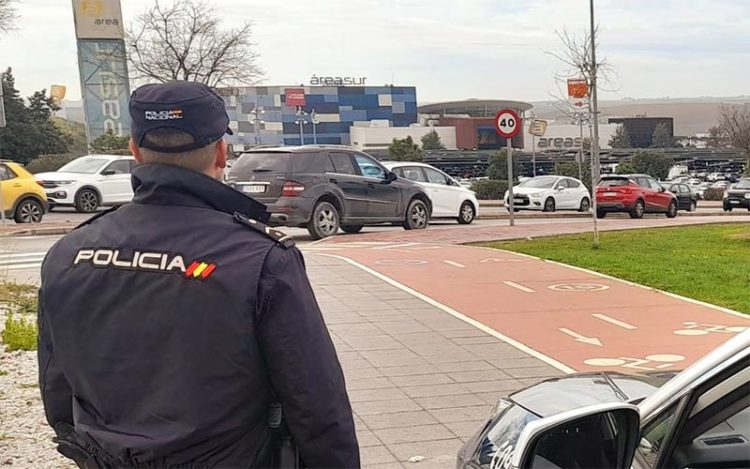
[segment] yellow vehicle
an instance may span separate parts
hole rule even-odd
[[[41,221],[48,208],[47,198],[44,190],[32,174],[27,171],[18,163],[0,160],[0,209],[4,210],[6,218],[12,218],[18,223],[37,223]]]

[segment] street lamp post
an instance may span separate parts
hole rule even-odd
[[[597,76],[596,47],[594,9],[594,0],[590,0],[590,29],[591,51],[590,71],[591,89],[591,115],[590,117],[592,125],[591,160],[592,182],[591,180],[592,190],[593,223],[594,233],[594,247],[599,247],[599,235],[597,221],[597,215],[596,190],[600,177],[599,154],[599,137],[598,114],[597,87]]]
[[[300,144],[304,146],[304,126],[307,122],[306,115],[307,117],[308,113],[304,111],[300,106],[296,112],[297,118],[295,122],[300,128],[300,140],[301,140]]]
[[[580,147],[578,164],[579,176],[579,180],[582,180],[583,166],[585,161],[584,154],[584,140],[583,127],[584,123],[590,123],[590,121],[587,117],[586,113],[580,112],[575,112],[573,123],[579,124],[580,140]]]
[[[313,143],[317,145],[317,136],[316,127],[319,122],[318,118],[318,114],[315,110],[313,108],[310,114],[313,131]]]
[[[260,142],[259,130],[258,125],[265,123],[261,118],[262,115],[265,114],[265,109],[262,107],[254,107],[248,114],[250,123],[253,125],[253,130],[255,138],[256,147]]]

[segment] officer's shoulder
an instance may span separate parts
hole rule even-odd
[[[114,206],[91,217],[85,221],[74,228],[74,230],[77,230],[88,225],[89,225],[103,217],[108,215],[116,211],[121,206],[117,205],[119,206]]]
[[[270,239],[280,246],[285,249],[292,249],[295,245],[294,240],[283,232],[270,227],[263,223],[253,219],[239,212],[234,212],[234,219],[242,225]]]

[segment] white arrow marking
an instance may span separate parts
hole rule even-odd
[[[453,261],[447,260],[442,261],[446,264],[456,267],[460,268],[464,268],[465,266],[462,264]]]
[[[571,330],[566,328],[560,328],[559,330],[565,334],[573,337],[576,341],[584,343],[601,347],[602,345],[601,341],[597,338],[593,338],[586,337]]]
[[[612,324],[623,328],[629,330],[633,330],[638,328],[632,325],[616,319],[600,313],[593,313],[592,316],[599,319]]]

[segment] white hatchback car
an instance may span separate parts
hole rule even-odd
[[[475,193],[461,184],[445,173],[427,164],[414,162],[383,162],[384,166],[399,177],[419,183],[425,188],[433,204],[431,218],[454,218],[461,224],[471,224],[478,214],[479,205]]]
[[[132,201],[133,191],[131,183],[131,171],[136,162],[132,156],[99,155],[90,155],[75,159],[54,172],[40,173],[35,175],[44,188],[51,207],[62,206],[74,206],[78,212],[89,213],[96,211],[101,206],[123,204]]]
[[[568,177],[549,175],[551,176],[539,176],[525,180],[513,188],[514,194],[514,210],[541,210],[547,212],[553,212],[557,210],[577,210],[583,212],[589,211],[591,204],[591,197],[587,188],[580,180]],[[506,191],[504,198],[508,208],[508,192]]]

